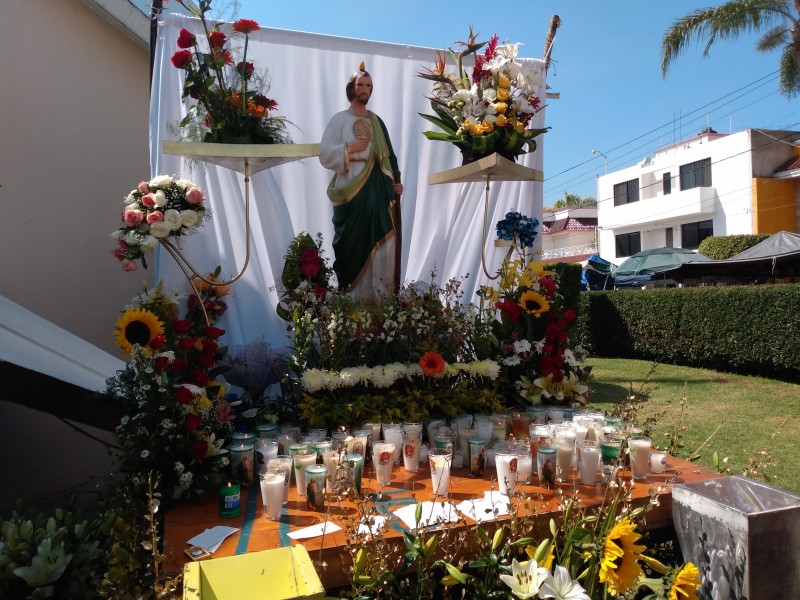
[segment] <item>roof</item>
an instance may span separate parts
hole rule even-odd
[[[597,226],[597,218],[590,218],[584,217],[582,218],[569,217],[560,219],[553,222],[543,222],[543,233],[550,234],[559,233],[565,231],[593,231]]]
[[[794,171],[800,169],[800,155],[791,158],[779,166],[779,167],[772,173],[776,175],[780,173],[786,173]]]

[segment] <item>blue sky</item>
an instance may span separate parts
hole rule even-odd
[[[778,53],[757,54],[752,34],[733,41],[716,41],[707,59],[702,58],[703,44],[692,45],[677,60],[664,80],[660,70],[660,45],[664,32],[674,20],[699,8],[722,2],[627,0],[571,1],[539,0],[527,2],[488,3],[469,0],[411,0],[362,2],[321,0],[276,3],[263,0],[241,0],[237,17],[256,19],[262,26],[389,42],[443,48],[466,38],[470,24],[483,41],[495,33],[503,40],[523,43],[520,55],[540,58],[551,15],[558,14],[562,21],[555,43],[547,79],[552,91],[560,94],[560,99],[549,101],[545,118],[552,130],[544,136],[544,205],[549,205],[567,193],[596,196],[596,176],[602,174],[606,163],[600,153],[592,155],[593,148],[606,154],[609,172],[635,164],[659,147],[690,136],[709,125],[722,134],[750,128],[773,129],[800,128],[800,100],[788,100],[779,95],[777,79]]]

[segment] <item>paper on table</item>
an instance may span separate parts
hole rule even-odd
[[[210,553],[215,552],[226,538],[240,530],[237,528],[222,526],[217,526],[208,529],[187,541],[190,546],[198,546]]]
[[[495,493],[487,492],[483,498],[479,499],[470,499],[461,502],[457,507],[460,512],[478,522],[491,521],[500,516],[508,515],[508,497]]]
[[[422,507],[421,516],[419,523],[420,527],[434,526],[440,523],[452,522],[460,520],[455,506],[448,502],[431,502],[427,501],[421,503]],[[416,504],[404,506],[392,512],[410,529],[415,529],[418,525],[416,521]]]
[[[365,519],[359,525],[357,532],[358,535],[377,535],[384,526],[386,522],[387,517],[378,515],[374,515]]]
[[[288,537],[295,540],[316,537],[325,534],[329,534],[341,530],[341,527],[331,522],[324,522],[295,531],[288,534]]]

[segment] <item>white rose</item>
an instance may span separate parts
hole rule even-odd
[[[149,183],[150,188],[154,188],[168,189],[174,181],[172,177],[167,175],[160,175],[153,178]]]
[[[181,218],[182,226],[187,228],[191,228],[196,226],[199,222],[198,214],[195,210],[187,209],[180,212]]]
[[[140,241],[137,230],[132,229],[127,231],[124,237],[125,243],[129,245],[138,245]]]
[[[111,238],[115,240],[119,240],[123,238],[126,232],[122,229],[118,229],[111,233]]]
[[[163,191],[159,190],[153,194],[153,198],[156,206],[160,208],[165,206],[166,202],[166,197]]]
[[[153,250],[156,246],[158,244],[158,240],[153,236],[151,231],[151,235],[146,235],[141,241],[140,245],[141,249],[145,252],[149,252]]]
[[[185,179],[180,179],[175,182],[178,187],[181,191],[184,191],[191,187],[194,187],[195,185],[191,180]]]
[[[150,235],[158,239],[167,237],[171,232],[171,230],[168,224],[162,221],[163,222],[157,222],[150,225]]]
[[[169,228],[172,231],[178,230],[182,224],[181,214],[178,210],[170,209],[164,212],[164,219],[163,221]]]

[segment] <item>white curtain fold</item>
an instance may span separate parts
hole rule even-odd
[[[402,279],[429,281],[434,270],[438,282],[469,275],[463,286],[466,300],[475,300],[474,291],[488,280],[481,270],[481,247],[484,237],[484,183],[428,185],[428,175],[461,165],[461,155],[452,144],[428,141],[420,132],[434,128],[417,113],[432,113],[427,99],[432,83],[417,76],[418,71],[433,64],[434,49],[265,28],[250,35],[247,59],[268,70],[271,81],[268,97],[278,100],[278,114],[284,115],[294,124],[289,130],[295,143],[318,143],[330,116],[348,106],[344,91],[347,80],[362,59],[373,78],[374,92],[368,107],[381,116],[386,124],[400,167],[405,191],[402,198]],[[221,327],[225,328],[227,344],[245,344],[258,337],[277,347],[287,345],[286,325],[276,314],[280,276],[288,243],[300,232],[323,235],[325,256],[333,263],[331,209],[325,190],[332,176],[315,157],[260,172],[251,177],[251,252],[249,265],[243,277],[235,283]],[[163,141],[177,139],[171,129],[186,113],[181,97],[183,72],[171,64],[180,28],[190,29],[204,43],[199,20],[167,13],[159,24],[150,112],[151,174],[173,174],[192,180],[206,191],[213,220],[182,243],[182,250],[197,269],[207,273],[219,265],[225,278],[236,274],[245,261],[244,176],[232,170],[163,153]],[[542,184],[538,182],[492,182],[489,193],[485,255],[488,271],[493,274],[504,252],[493,245],[495,224],[511,210],[542,219]],[[155,261],[156,279],[173,288],[188,290],[188,284],[172,258],[161,250]],[[521,157],[520,164],[542,170],[542,135],[537,152]],[[544,127],[544,111],[539,112],[532,127]],[[241,48],[234,48],[235,60],[241,60]]]

